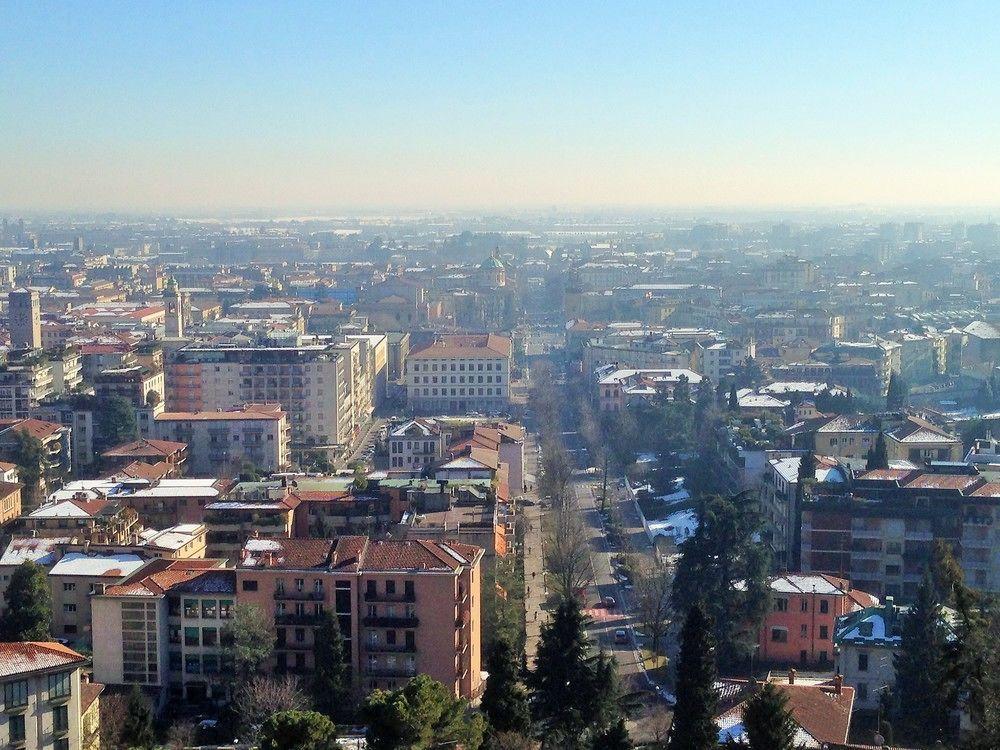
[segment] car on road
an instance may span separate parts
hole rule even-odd
[[[602,599],[602,604],[604,608],[609,609],[613,609],[618,605],[614,597],[607,596]]]
[[[617,644],[627,644],[629,640],[627,630],[623,629],[616,629],[614,632],[614,642]]]

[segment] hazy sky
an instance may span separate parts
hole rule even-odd
[[[1000,29],[996,4],[799,2],[764,3],[600,3],[259,2],[0,2],[0,208],[146,209],[195,211],[248,207],[299,208],[400,206],[436,208],[601,205],[999,205],[1000,199]]]

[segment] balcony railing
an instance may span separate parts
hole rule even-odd
[[[295,625],[312,626],[319,625],[323,615],[311,614],[302,614],[286,613],[275,615],[275,621],[277,625]]]
[[[390,594],[383,592],[370,592],[366,591],[364,598],[366,602],[410,603],[416,602],[415,592],[407,592]],[[356,518],[351,520],[357,520]]]
[[[383,642],[371,642],[369,641],[365,643],[365,650],[369,653],[416,653],[417,649],[415,644],[398,643],[394,644],[390,644]]]
[[[397,667],[376,667],[370,666],[365,669],[365,675],[372,677],[412,677],[416,676],[417,672],[415,667],[407,667],[403,666]]]
[[[363,620],[364,625],[370,627],[395,628],[415,628],[419,626],[419,619],[415,616],[366,616]]]
[[[276,600],[291,600],[320,601],[324,600],[324,591],[306,590],[301,591],[295,590],[275,590],[273,597]]]

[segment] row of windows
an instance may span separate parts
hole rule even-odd
[[[456,393],[456,388],[450,388],[450,395],[447,388],[440,388],[440,395],[437,388],[430,389],[426,388],[422,388],[424,396],[432,395],[435,396],[457,396],[477,396],[476,388],[468,388],[468,395],[465,388],[458,388]],[[487,387],[485,390],[485,395],[490,396],[494,396],[494,389]],[[503,395],[503,388],[496,388],[496,395],[499,396]],[[478,388],[478,396],[484,396],[484,388]]]
[[[423,456],[408,456],[406,462],[407,465],[425,465],[433,463],[436,457],[429,455]],[[391,467],[402,467],[404,463],[402,456],[391,456]]]
[[[185,598],[183,602],[183,616],[187,619],[232,619],[233,600],[229,599],[218,600],[212,599],[191,599]],[[169,614],[175,616],[181,613],[177,600],[173,599],[170,602],[170,609]]]
[[[440,372],[449,371],[453,372],[458,371],[465,372],[468,368],[468,371],[490,371],[494,370],[494,362],[487,362],[484,367],[484,363],[469,364],[467,368],[465,363],[450,363],[450,366],[445,364],[440,364]],[[421,365],[416,362],[412,364],[413,372],[420,372],[422,367],[425,372],[439,372],[439,365],[435,363]],[[503,363],[497,363],[495,369],[502,372],[503,367]]]
[[[20,743],[26,740],[25,714],[11,715],[7,721],[10,743]],[[68,730],[68,706],[58,706],[53,711],[53,730],[57,732],[64,732]],[[69,750],[69,738],[58,738],[53,741],[53,750]]]
[[[788,643],[788,632],[787,628],[779,627],[773,627],[771,634],[771,641],[777,643]],[[823,625],[819,627],[819,640],[829,640],[829,630],[828,626]],[[808,625],[801,624],[799,638],[804,639],[808,638]]]
[[[774,606],[774,610],[780,612],[784,612],[788,611],[789,605],[789,600],[783,597],[775,598]],[[829,613],[829,600],[822,598],[819,602],[819,612],[823,614]],[[809,612],[809,600],[804,598],[800,600],[800,612]]]
[[[469,376],[467,381],[465,376],[453,376],[449,378],[443,375],[440,379],[440,383],[445,384],[449,383],[454,384],[463,384],[484,383],[484,376]],[[435,384],[439,383],[439,376],[423,376],[421,382],[421,377],[418,376],[412,381],[416,384],[428,384],[430,383]],[[503,382],[503,376],[499,375],[494,376],[490,375],[485,375],[485,383],[495,383],[499,384]]]

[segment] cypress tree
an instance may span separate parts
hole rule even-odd
[[[153,719],[152,708],[149,700],[136,684],[129,695],[126,708],[126,715],[123,722],[121,740],[123,746],[132,750],[138,749],[145,750],[151,748],[155,745],[155,736],[153,728]]]
[[[875,444],[869,451],[867,456],[866,465],[866,470],[884,469],[888,468],[888,462],[887,447],[883,430],[879,430]]]
[[[7,613],[0,621],[3,641],[46,641],[51,639],[51,625],[52,615],[50,590],[45,571],[38,565],[29,559],[18,566],[11,575],[5,598],[9,604]]]
[[[588,682],[587,641],[584,629],[584,618],[577,603],[565,597],[559,604],[550,621],[542,627],[536,658],[536,668],[529,676],[529,685],[534,693],[535,718],[548,730],[568,738],[578,737],[582,733],[586,720],[579,692]]]
[[[530,729],[530,711],[526,692],[519,680],[519,666],[518,661],[508,641],[503,638],[497,638],[493,644],[488,658],[487,669],[489,676],[480,707],[488,719],[493,732],[514,732],[526,735]]]
[[[748,738],[750,750],[794,750],[795,725],[791,713],[786,706],[787,698],[773,683],[766,683],[758,694],[748,701],[744,709],[742,719]]]
[[[716,677],[715,658],[715,647],[711,624],[700,604],[696,604],[688,611],[681,634],[681,644],[676,673],[676,694],[677,700],[669,743],[669,750],[714,750],[718,745],[718,729],[714,721],[718,699],[713,686]]]
[[[886,404],[888,411],[899,411],[906,405],[909,391],[908,385],[896,371],[891,373],[887,391]]]
[[[943,710],[941,689],[946,675],[946,643],[939,602],[935,594],[933,582],[928,572],[920,585],[916,600],[901,621],[901,646],[894,658],[896,679],[893,700],[894,727],[900,737],[910,741],[930,743],[943,737],[948,727],[948,712]]]
[[[337,616],[330,610],[325,610],[319,626],[315,631],[314,654],[314,671],[312,679],[313,702],[317,711],[331,719],[344,716],[346,710],[350,708],[351,686],[351,672],[349,664],[345,657],[345,645]]]
[[[737,411],[739,407],[737,388],[735,382],[731,386],[728,397],[728,409],[731,411]]]
[[[630,750],[633,746],[629,737],[624,718],[622,716],[609,730],[596,736],[592,743],[593,750]]]

